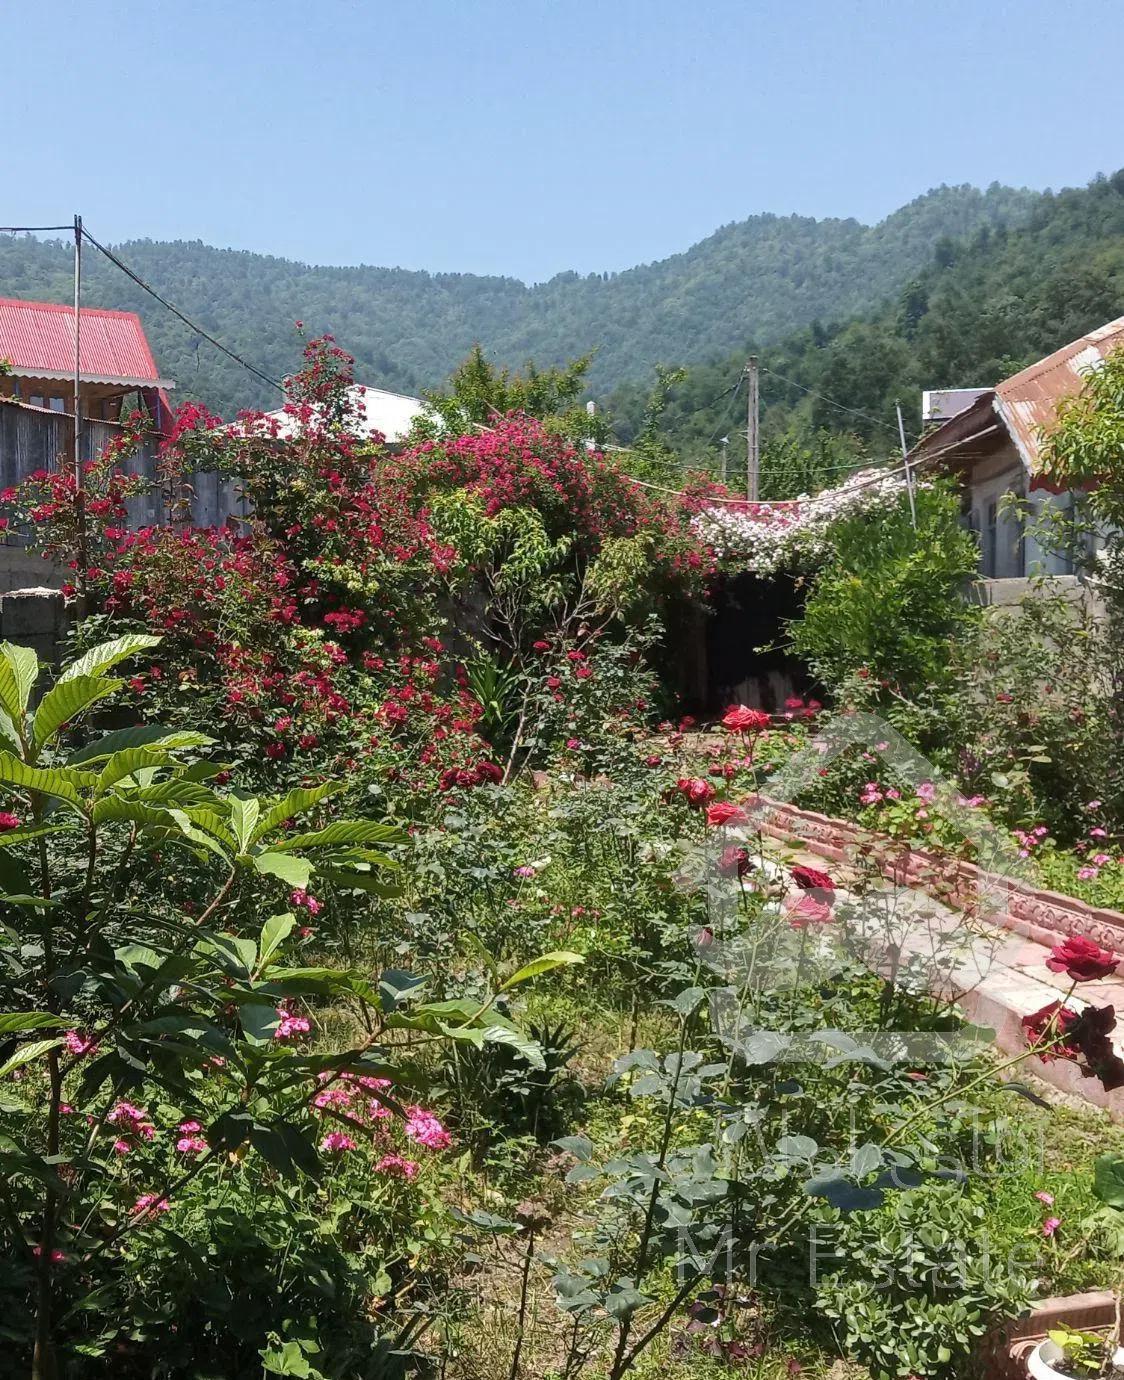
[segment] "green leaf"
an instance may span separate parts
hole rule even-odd
[[[136,747],[116,751],[108,758],[98,776],[97,789],[100,794],[107,791],[110,787],[144,769],[165,765],[171,760],[166,752],[150,747]]]
[[[263,925],[258,945],[257,967],[259,973],[266,967],[286,939],[292,932],[296,925],[295,917],[289,912],[270,916]]]
[[[175,827],[168,811],[152,807],[126,796],[113,795],[96,801],[91,812],[93,822],[99,824],[109,822],[131,822],[146,827]]]
[[[260,802],[254,797],[231,797],[230,802],[230,825],[239,853],[245,853],[255,834],[255,830],[258,823],[261,809]]]
[[[55,735],[62,725],[75,718],[97,701],[116,692],[125,683],[119,680],[107,680],[91,676],[78,676],[57,684],[45,694],[34,716],[32,729],[35,745],[41,747]]]
[[[61,684],[83,677],[99,677],[119,662],[140,651],[156,646],[162,639],[158,636],[143,634],[128,634],[97,646],[77,658],[62,671],[56,683]]]
[[[184,811],[177,809],[170,809],[167,814],[175,823],[184,837],[210,851],[229,865],[230,859],[226,851],[212,833],[196,826]],[[215,816],[217,822],[221,827],[221,821]],[[197,812],[203,815],[210,812]]]
[[[1117,1210],[1124,1210],[1124,1155],[1115,1151],[1098,1156],[1094,1163],[1093,1193],[1100,1201]]]
[[[0,849],[11,847],[34,840],[40,837],[64,831],[67,826],[57,824],[47,825],[31,826],[0,832]]]
[[[520,968],[503,983],[500,990],[506,990],[539,975],[567,965],[579,964],[585,961],[581,955],[567,951],[553,951],[532,960]]]
[[[313,788],[299,788],[292,790],[285,796],[271,805],[261,817],[254,832],[252,842],[262,838],[283,822],[305,813],[325,798],[341,789],[341,783],[329,782]]]
[[[60,1036],[23,1045],[0,1066],[0,1078],[4,1078],[13,1071],[43,1056],[64,1043]]]
[[[43,1012],[22,1013],[0,1014],[0,1035],[4,1035],[28,1030],[53,1027],[62,1029],[67,1023],[51,1013]]]
[[[274,851],[269,851],[253,856],[253,867],[263,874],[275,876],[294,888],[303,890],[307,888],[312,872],[311,864],[307,860]]]
[[[116,752],[137,747],[145,747],[173,751],[179,749],[208,746],[215,741],[211,738],[195,731],[174,731],[158,725],[143,725],[113,731],[71,753],[68,758],[69,764],[73,765],[109,758]]]
[[[40,668],[38,657],[32,649],[4,641],[0,646],[0,704],[14,725],[21,725],[25,716],[31,691],[38,679]]]
[[[278,849],[292,851],[314,848],[376,843],[406,843],[409,837],[401,830],[393,826],[374,821],[358,819],[336,821],[317,831],[293,836],[280,841],[273,846]]]
[[[97,779],[92,773],[78,771],[72,767],[42,768],[28,765],[9,753],[0,752],[0,782],[61,799],[82,812],[82,803],[78,788],[92,786]]]
[[[257,944],[251,939],[221,934],[211,934],[208,939],[199,945],[198,953],[211,955],[216,959],[221,967],[231,975],[244,980],[250,978],[257,953]]]
[[[22,755],[23,747],[13,721],[6,711],[0,708],[0,739],[17,755]]]

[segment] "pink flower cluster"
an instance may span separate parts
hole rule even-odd
[[[155,1136],[155,1129],[145,1110],[125,1101],[120,1101],[111,1109],[105,1120],[117,1130],[118,1136],[113,1145],[115,1153],[122,1156],[126,1155],[139,1143],[152,1141]]]
[[[278,1025],[273,1035],[273,1039],[278,1041],[295,1040],[311,1032],[311,1022],[307,1017],[294,1011],[288,1004],[284,1003],[276,1008],[276,1013],[278,1017]]]

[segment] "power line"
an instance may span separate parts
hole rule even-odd
[[[68,230],[73,230],[73,224],[65,225],[37,226],[0,226],[0,233],[31,233]]]
[[[191,329],[225,355],[263,382],[284,394],[285,389],[282,383],[266,374],[220,342],[200,327],[147,283],[115,254],[104,246],[83,228],[82,233],[87,240],[134,282]]]
[[[852,491],[865,488],[904,473],[908,469],[916,470],[953,450],[960,451],[967,444],[993,433],[997,428],[993,425],[946,446],[892,469],[880,468],[868,478],[851,486]],[[641,486],[684,497],[684,491],[672,489],[635,478],[622,472],[622,477]],[[721,503],[746,507],[747,500],[740,498],[727,498],[712,496],[707,501],[711,503]],[[801,500],[764,500],[757,506],[788,506]]]
[[[841,411],[860,418],[891,432],[896,438],[897,428],[882,420],[871,415],[843,404],[821,393],[764,366],[760,366],[761,371],[768,374],[782,382],[794,387],[808,395],[815,397]]]

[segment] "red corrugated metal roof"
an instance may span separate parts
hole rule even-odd
[[[985,390],[967,408],[925,435],[910,452],[912,458],[919,462],[943,452],[951,464],[979,457],[981,436],[1001,423],[1013,442],[1034,487],[1050,487],[1041,474],[1041,436],[1056,424],[1058,402],[1080,392],[1091,370],[1096,369],[1111,352],[1124,347],[1124,316],[1101,326],[998,384],[994,390]],[[967,449],[968,441],[973,442],[974,452]]]
[[[74,365],[74,310],[70,306],[0,298],[0,360],[7,360],[15,370],[35,376],[55,378],[72,378]],[[160,378],[138,314],[82,307],[81,315],[80,372],[88,380],[153,385]]]
[[[1063,399],[1080,392],[1090,371],[1097,368],[1113,350],[1124,347],[1124,316],[1100,327],[1000,383],[995,390],[995,407],[1008,429],[1031,476],[1037,476],[1040,463],[1041,430],[1049,431],[1057,422],[1057,405]]]

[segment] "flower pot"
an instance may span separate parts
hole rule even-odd
[[[1028,1374],[1035,1380],[1072,1380],[1064,1372],[1055,1368],[1054,1362],[1061,1359],[1061,1352],[1059,1347],[1047,1338],[1034,1347],[1027,1360]]]
[[[1072,1374],[1056,1368],[1056,1364],[1061,1358],[1061,1349],[1048,1338],[1038,1343],[1028,1357],[1027,1362],[1028,1374],[1035,1380],[1072,1380]],[[1113,1365],[1108,1373],[1117,1374],[1124,1361],[1124,1347],[1118,1347],[1113,1357]]]

